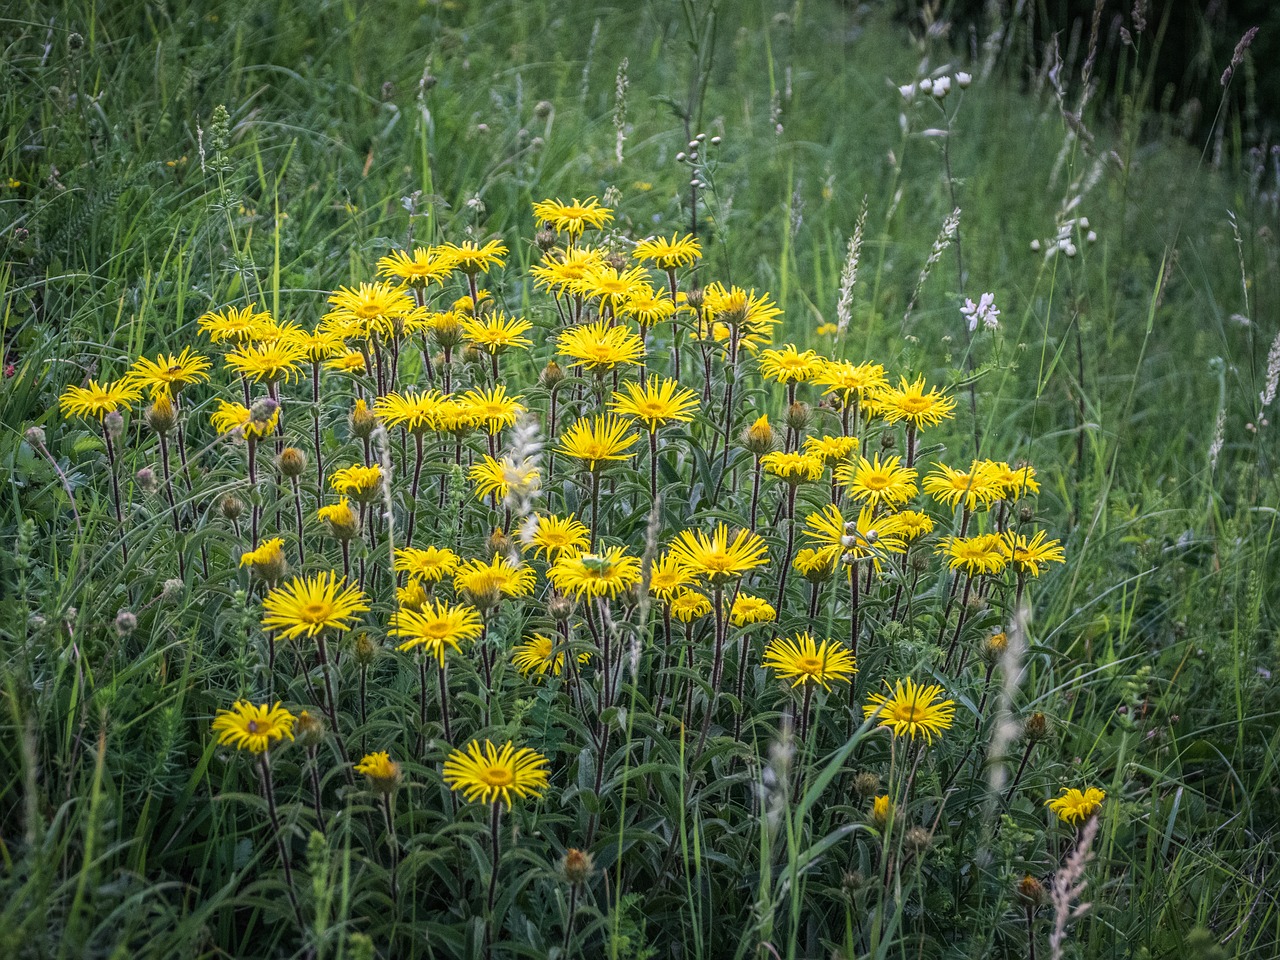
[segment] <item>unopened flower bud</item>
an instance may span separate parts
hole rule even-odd
[[[135,473],[135,480],[142,492],[147,495],[155,493],[158,488],[158,481],[154,470],[150,467],[142,467]]]
[[[126,609],[120,609],[117,614],[114,623],[115,630],[119,637],[126,637],[134,633],[137,628],[137,618],[135,614]]]
[[[1035,518],[1035,513],[1034,509],[1030,504],[1022,503],[1017,507],[1017,515],[1020,522],[1025,523],[1031,523]]]
[[[24,435],[28,443],[34,447],[43,447],[46,441],[46,435],[44,429],[36,425],[27,428]]]
[[[372,664],[380,652],[380,646],[367,631],[361,631],[356,636],[352,645],[353,656],[359,666],[366,667]]]
[[[369,439],[379,420],[363,399],[357,400],[353,409],[349,416],[349,424],[352,436],[361,440]]]
[[[535,242],[539,249],[544,253],[552,249],[556,246],[557,238],[555,231],[545,228],[538,231],[535,235]]]
[[[1047,902],[1048,896],[1046,889],[1043,883],[1028,873],[1015,887],[1017,895],[1026,905],[1034,907],[1042,906]]]
[[[789,406],[786,413],[786,422],[788,427],[797,433],[805,433],[812,420],[812,411],[809,405],[802,401],[797,401]]]
[[[749,452],[758,457],[771,451],[775,444],[775,435],[769,423],[767,415],[759,418],[751,424],[743,434],[743,444]]]
[[[494,555],[510,556],[515,550],[515,544],[509,535],[503,530],[495,528],[490,535],[487,541],[487,554]]]
[[[177,412],[170,398],[165,395],[161,395],[145,411],[144,417],[149,427],[158,435],[165,435],[175,427],[177,422]]]
[[[543,99],[537,102],[534,108],[534,115],[540,119],[544,119],[550,115],[554,109],[551,101]]]
[[[589,879],[594,870],[593,856],[589,852],[574,848],[570,848],[562,858],[561,870],[566,880],[572,884],[580,884]]]
[[[1049,724],[1046,715],[1038,711],[1031,714],[1024,723],[1024,734],[1029,742],[1038,742],[1047,738],[1049,734]]]
[[[296,720],[294,729],[296,741],[306,750],[311,750],[317,748],[323,740],[326,730],[324,722],[322,718],[306,710],[302,710]]]
[[[224,518],[230,521],[236,521],[244,514],[245,508],[244,502],[232,494],[227,494],[220,499],[219,508]]]
[[[700,309],[704,301],[704,290],[700,287],[694,287],[686,292],[686,302],[688,306],[696,310]]]
[[[271,397],[264,397],[255,401],[250,409],[250,416],[255,423],[263,425],[268,424],[276,413],[279,407],[279,403]]]
[[[915,856],[920,856],[932,846],[932,837],[929,830],[917,825],[909,828],[904,837],[904,844]]]
[[[999,661],[1006,651],[1008,646],[1008,638],[1004,632],[998,632],[987,637],[983,642],[981,648],[981,655],[983,660],[988,663],[994,663]]]
[[[303,451],[295,447],[286,447],[276,458],[277,467],[282,475],[287,478],[292,479],[299,477],[305,470],[307,463],[307,456]]]
[[[893,819],[895,812],[895,806],[887,795],[879,795],[874,797],[870,814],[870,821],[877,829],[883,832]]]
[[[380,752],[367,755],[355,766],[355,770],[368,778],[370,786],[377,792],[388,795],[394,792],[400,784],[402,777],[401,766],[396,762],[391,760],[387,752]]]
[[[112,411],[105,416],[103,420],[104,429],[113,441],[119,440],[123,434],[124,428],[124,420],[122,415],[117,411]]]
[[[467,343],[464,348],[462,354],[462,358],[465,363],[472,364],[477,364],[481,362],[482,356],[477,346],[473,343]]]
[[[896,445],[896,438],[894,434],[887,432],[881,434],[879,442],[882,450],[892,450]]]
[[[547,611],[550,616],[558,622],[563,622],[568,620],[572,613],[573,609],[573,602],[568,597],[562,596],[555,596],[547,603]]]
[[[540,378],[543,386],[550,390],[554,390],[565,377],[562,367],[554,361],[549,361],[541,373]]]
[[[855,793],[861,798],[873,797],[880,791],[881,781],[878,775],[870,772],[863,772],[856,775],[853,785]]]
[[[913,552],[910,557],[909,564],[913,572],[922,574],[928,570],[930,564],[930,560],[927,554],[920,552]]]
[[[165,580],[162,586],[160,597],[163,601],[170,602],[180,597],[183,593],[185,589],[185,582],[180,578],[175,577]]]

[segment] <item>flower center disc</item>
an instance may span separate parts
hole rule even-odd
[[[332,605],[324,601],[314,601],[305,605],[299,612],[299,619],[307,623],[319,623],[328,619],[332,612]]]
[[[502,766],[490,766],[481,773],[481,778],[484,782],[493,787],[504,787],[509,786],[513,783],[514,779],[512,772],[509,768]]]
[[[802,657],[796,663],[797,667],[803,672],[811,675],[815,675],[821,672],[823,668],[823,661],[815,657]]]

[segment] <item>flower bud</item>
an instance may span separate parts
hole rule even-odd
[[[896,445],[896,438],[892,433],[886,432],[881,434],[880,439],[880,445],[883,450],[892,450]]]
[[[538,231],[535,235],[535,242],[540,251],[544,253],[556,247],[557,237],[554,231],[545,228]]]
[[[881,781],[877,774],[869,772],[863,772],[856,775],[853,785],[855,793],[861,798],[873,797],[880,791]]]
[[[479,364],[483,358],[481,353],[477,346],[473,343],[467,343],[464,347],[462,353],[462,359],[464,363],[471,364]]]
[[[368,406],[365,400],[358,398],[348,418],[350,430],[353,437],[360,440],[365,440],[369,438],[378,423],[378,418]]]
[[[112,411],[105,416],[103,420],[104,430],[113,441],[119,440],[122,437],[124,429],[124,420],[122,415],[117,411]]]
[[[917,856],[923,855],[932,845],[932,836],[928,830],[917,825],[909,828],[904,837],[904,844],[907,849]]]
[[[775,446],[775,436],[766,415],[757,419],[743,434],[743,446],[757,458],[768,452]]]
[[[160,599],[166,602],[171,602],[181,597],[185,589],[185,584],[183,580],[175,577],[164,581],[160,595]]]
[[[250,417],[255,424],[264,426],[270,423],[279,408],[279,403],[270,397],[264,397],[254,401],[250,409]]]
[[[572,884],[580,884],[589,879],[594,870],[593,856],[588,852],[574,848],[570,848],[563,857],[561,863],[561,870],[566,880]]]
[[[1008,647],[1008,637],[1003,631],[987,636],[982,643],[981,654],[982,659],[989,664],[997,662],[1002,658]]]
[[[544,119],[552,113],[553,109],[553,105],[551,101],[543,99],[537,102],[534,109],[534,115],[540,119]]]
[[[696,310],[700,309],[704,301],[705,294],[703,288],[699,287],[694,287],[686,292],[686,302],[688,306]]]
[[[495,555],[509,556],[513,554],[516,548],[512,538],[504,531],[496,527],[487,539],[487,548],[486,553],[491,556]]]
[[[37,425],[33,425],[25,431],[24,436],[29,444],[34,447],[43,447],[46,441],[46,435],[43,428]]]
[[[232,494],[227,494],[222,497],[219,503],[220,510],[224,518],[230,521],[236,521],[244,514],[245,508],[245,503]]]
[[[1048,897],[1046,889],[1043,883],[1028,873],[1022,880],[1018,882],[1015,889],[1018,897],[1028,906],[1036,907],[1044,905],[1047,901]]]
[[[135,480],[142,492],[147,495],[154,494],[158,488],[158,482],[154,469],[148,466],[140,468],[135,475]]]
[[[432,326],[432,335],[436,343],[444,350],[451,351],[464,340],[465,333],[457,312],[441,313],[436,317]]]
[[[352,645],[353,656],[359,666],[368,667],[374,662],[380,652],[380,646],[367,631],[362,631],[356,635]]]
[[[812,411],[809,405],[802,401],[797,401],[789,406],[786,413],[786,423],[789,428],[799,434],[806,431],[812,420]]]
[[[554,390],[565,377],[562,367],[554,361],[549,361],[541,373],[540,378],[542,385],[549,390]]]
[[[126,609],[120,609],[117,614],[114,623],[115,630],[119,637],[126,637],[134,633],[137,628],[137,618],[135,614]]]
[[[145,410],[144,417],[149,427],[157,434],[162,436],[168,433],[177,425],[177,412],[170,398],[165,395],[161,395]]]
[[[282,476],[291,479],[299,477],[305,470],[307,463],[307,456],[303,451],[295,447],[285,447],[276,458],[276,465]]]
[[[874,797],[870,814],[870,821],[877,829],[883,832],[894,818],[895,812],[895,806],[887,795],[880,795]]]
[[[380,793],[389,795],[397,789],[402,779],[402,772],[399,764],[391,760],[386,752],[367,754],[355,767],[356,772],[364,774],[368,779],[371,787]]]
[[[1038,711],[1031,714],[1024,723],[1024,734],[1028,741],[1033,743],[1041,741],[1047,738],[1050,732],[1048,719],[1044,713]]]
[[[573,602],[568,597],[562,596],[555,596],[547,603],[547,611],[550,616],[558,622],[563,622],[568,620],[572,613],[573,609]]]
[[[296,720],[294,729],[296,740],[304,749],[309,750],[317,748],[322,742],[326,732],[325,724],[322,718],[305,710],[301,710]]]

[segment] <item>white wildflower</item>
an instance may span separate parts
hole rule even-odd
[[[960,312],[968,318],[968,328],[970,332],[975,332],[980,321],[987,330],[995,330],[999,327],[998,319],[1000,312],[994,305],[994,294],[988,292],[981,295],[980,300],[976,305],[971,299],[966,298],[965,303]]]

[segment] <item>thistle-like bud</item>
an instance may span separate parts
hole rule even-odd
[[[105,416],[103,420],[104,430],[113,441],[117,441],[122,437],[124,429],[124,420],[122,415],[117,411],[112,411]]]
[[[28,443],[34,447],[44,447],[46,440],[46,435],[44,429],[36,424],[27,428],[24,435]]]
[[[385,751],[366,755],[355,767],[356,772],[362,773],[367,777],[372,788],[382,794],[392,794],[398,787],[402,779],[402,772],[399,764],[391,760]]]
[[[549,361],[541,373],[540,378],[542,385],[549,390],[554,390],[565,377],[562,367],[554,361]]]
[[[881,434],[879,442],[882,450],[892,450],[896,445],[896,437],[891,432],[886,432]]]
[[[1017,883],[1015,890],[1017,895],[1026,905],[1034,907],[1042,906],[1047,902],[1048,896],[1044,883],[1027,873],[1022,880]]]
[[[479,364],[483,358],[479,348],[473,343],[467,343],[464,347],[462,353],[462,359],[464,363],[471,364]]]
[[[551,101],[543,99],[537,102],[534,109],[534,115],[540,119],[544,119],[550,115],[553,109],[553,105]]]
[[[574,848],[569,848],[561,861],[561,871],[568,882],[576,885],[584,882],[589,879],[594,870],[593,856],[589,852]]]
[[[705,294],[703,288],[694,286],[686,292],[686,301],[687,305],[695,310],[699,310],[701,308],[705,298]]]
[[[304,749],[309,750],[316,749],[322,743],[326,730],[323,718],[302,709],[296,720],[294,729],[296,740]]]
[[[544,253],[552,249],[556,246],[557,238],[555,232],[545,228],[538,231],[535,235],[535,242],[539,249]]]
[[[1017,508],[1017,516],[1020,522],[1025,523],[1031,523],[1035,518],[1035,510],[1031,505],[1025,502],[1021,502]]]
[[[486,553],[491,556],[495,555],[510,556],[515,550],[515,544],[509,535],[499,528],[495,528],[487,539],[487,548]]]
[[[932,845],[932,836],[928,830],[917,825],[909,828],[904,837],[904,845],[914,855],[919,856],[926,852]]]
[[[860,871],[855,870],[843,872],[841,883],[841,893],[847,899],[851,899],[866,886],[867,882],[865,877]]]
[[[144,417],[149,427],[157,434],[162,436],[168,433],[177,425],[177,411],[168,395],[160,395],[145,411]]]
[[[236,521],[244,514],[245,508],[244,502],[237,497],[231,494],[227,494],[222,497],[219,503],[219,508],[224,518],[230,521]]]
[[[558,622],[563,622],[569,619],[573,610],[573,602],[568,597],[562,596],[555,596],[547,603],[547,611],[550,616]]]
[[[368,406],[365,400],[358,398],[348,418],[350,430],[353,437],[360,440],[368,439],[378,424],[378,418]]]
[[[915,552],[910,555],[909,564],[914,573],[924,573],[929,569],[930,563],[930,559],[928,555],[922,552]]]
[[[465,333],[457,313],[452,312],[440,314],[436,317],[432,329],[432,335],[438,345],[444,350],[451,350],[463,341]]]
[[[307,456],[303,451],[295,447],[285,447],[276,458],[276,465],[282,476],[291,479],[297,478],[304,472],[307,465]]]
[[[1050,731],[1048,719],[1043,712],[1035,711],[1027,718],[1024,724],[1024,734],[1027,740],[1033,743],[1041,741],[1048,737]]]
[[[812,411],[810,406],[802,401],[797,401],[789,406],[786,412],[786,425],[798,434],[804,433],[812,421]]]
[[[865,798],[875,796],[881,788],[881,781],[878,775],[870,772],[863,772],[856,775],[854,782],[854,791],[860,797]]]
[[[175,577],[165,580],[162,586],[160,597],[161,601],[171,602],[181,597],[185,590],[185,582],[180,578]]]
[[[626,269],[629,261],[622,253],[615,251],[606,255],[605,262],[614,269],[620,272]]]
[[[279,408],[279,403],[271,397],[264,397],[255,400],[250,409],[250,415],[253,422],[259,425],[268,425]]]
[[[368,667],[374,662],[380,652],[380,648],[376,640],[366,631],[362,631],[356,635],[352,646],[353,656],[359,666]]]
[[[140,468],[135,475],[135,480],[142,492],[147,495],[154,494],[158,488],[158,482],[154,469],[148,466]]]
[[[743,432],[743,446],[755,456],[759,457],[771,451],[775,444],[775,435],[769,423],[767,414],[757,419]]]
[[[123,638],[129,636],[134,633],[137,628],[137,618],[135,614],[126,609],[120,609],[117,614],[114,623],[115,630],[118,636]]]

